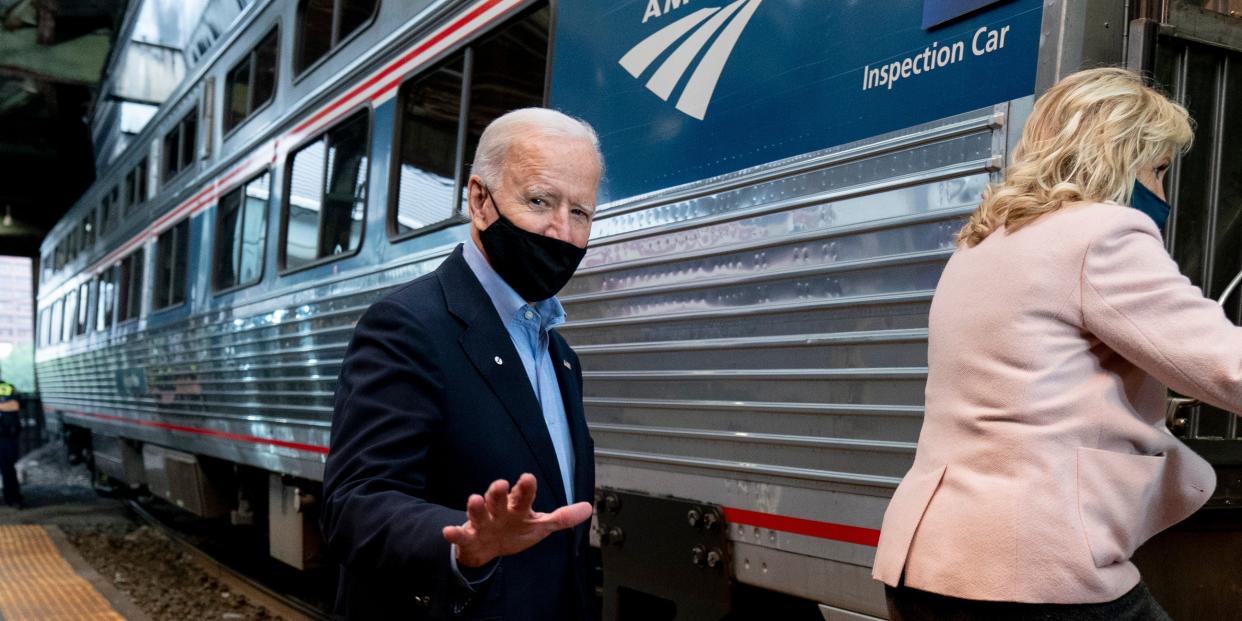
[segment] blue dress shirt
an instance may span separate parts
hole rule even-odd
[[[556,455],[568,504],[574,502],[573,491],[574,453],[566,414],[553,362],[549,353],[549,330],[565,322],[564,309],[555,296],[531,305],[527,303],[498,275],[472,240],[468,240],[464,245],[464,258],[492,301],[520,357],[541,409]]]
[[[567,501],[573,503],[573,482],[574,458],[567,418],[556,373],[549,351],[549,330],[565,322],[564,309],[555,296],[531,305],[521,298],[494,270],[473,240],[465,240],[463,257],[491,300],[518,353],[541,409],[556,455]],[[451,547],[450,564],[462,583],[472,588],[489,579],[494,571],[496,561],[463,573],[456,563],[456,545]]]

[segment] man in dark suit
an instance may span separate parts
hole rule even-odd
[[[594,479],[593,446],[582,411],[581,372],[576,355],[552,328],[565,320],[555,295],[574,272],[586,249],[602,166],[596,135],[587,124],[550,110],[533,108],[511,112],[493,121],[481,136],[468,185],[471,237],[433,272],[404,286],[369,308],[358,324],[343,364],[337,393],[321,520],[328,546],[342,563],[336,615],[350,619],[504,619],[508,621],[584,620],[594,618],[587,552]]]

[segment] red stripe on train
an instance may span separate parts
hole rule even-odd
[[[328,453],[328,447],[234,433],[154,421],[143,420],[120,416],[109,415],[71,410],[65,410],[68,414],[124,424],[162,429],[178,432],[205,436],[247,443],[268,445],[325,455]]]
[[[725,523],[740,524],[795,534],[874,547],[878,545],[880,530],[812,520],[726,507],[723,507]]]
[[[805,519],[727,507],[723,507],[725,522],[732,524],[739,524],[818,538],[874,547],[878,545],[880,530]],[[65,411],[70,414],[107,421],[243,442],[283,447],[318,454],[328,454],[328,447],[307,444],[161,422],[135,419],[126,417],[69,410]]]

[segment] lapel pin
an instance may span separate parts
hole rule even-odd
[[[503,365],[503,361],[501,357],[497,356],[493,359],[497,365]]]
[[[565,368],[572,370],[572,366],[569,361],[565,360],[563,361],[562,361]]]

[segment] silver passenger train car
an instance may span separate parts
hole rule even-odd
[[[587,416],[598,448],[595,542],[601,551],[605,618],[702,619],[767,617],[849,620],[885,617],[883,593],[869,571],[886,502],[912,460],[923,405],[928,304],[957,230],[988,182],[997,180],[1036,93],[1081,67],[1111,62],[1149,71],[1200,120],[1196,148],[1173,169],[1171,195],[1177,207],[1170,247],[1194,281],[1215,295],[1241,266],[1242,162],[1225,151],[1242,136],[1242,30],[1229,2],[1076,0],[900,0],[849,4],[771,0],[254,0],[46,240],[43,247],[37,367],[44,408],[103,478],[149,489],[191,511],[268,529],[272,555],[298,568],[321,562],[315,523],[337,374],[354,324],[364,309],[391,288],[432,270],[467,235],[461,191],[481,128],[505,110],[547,104],[588,120],[601,134],[607,171],[590,247],[582,267],[561,295],[570,321],[561,329],[583,359]],[[1206,513],[1215,546],[1237,560],[1242,446],[1235,419],[1191,405],[1172,411],[1178,431],[1221,468],[1221,487]],[[1242,571],[1197,572],[1176,532],[1144,571],[1166,606],[1204,618]],[[1241,320],[1242,301],[1226,305]]]

